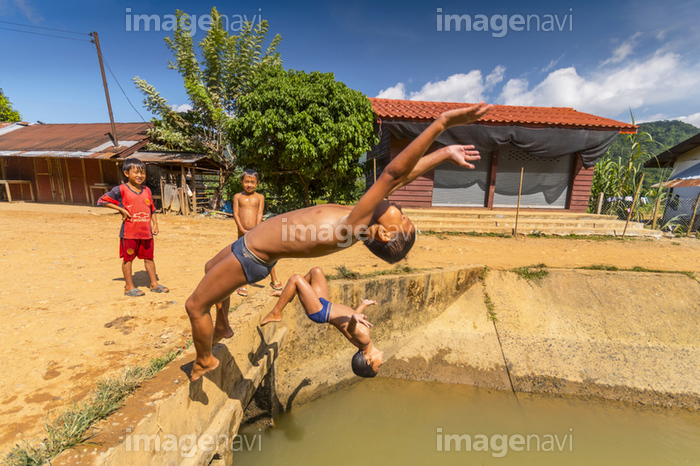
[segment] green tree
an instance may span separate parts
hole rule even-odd
[[[330,73],[294,71],[276,67],[258,75],[252,81],[252,90],[239,99],[238,116],[231,124],[231,141],[236,148],[239,166],[253,168],[261,174],[267,191],[279,200],[285,209],[309,206],[319,199],[335,202],[347,202],[357,200],[356,182],[363,172],[358,158],[378,142],[373,129],[374,118],[371,103],[361,92],[350,89]]]
[[[172,38],[168,36],[164,40],[176,60],[169,61],[168,68],[175,70],[181,75],[192,108],[184,112],[174,111],[163,96],[152,86],[138,76],[134,78],[135,84],[145,96],[144,103],[146,108],[157,115],[150,133],[153,143],[149,146],[149,150],[181,150],[204,153],[224,166],[224,179],[235,169],[235,158],[226,138],[227,130],[238,111],[238,100],[251,89],[251,80],[265,68],[282,64],[277,48],[282,36],[276,35],[263,54],[263,44],[267,38],[268,25],[265,20],[254,26],[252,22],[246,23],[238,34],[230,35],[223,25],[219,12],[212,7],[211,16],[211,26],[204,38],[198,44],[201,51],[201,60],[197,55],[190,29],[190,17],[180,10],[176,11],[177,22]],[[220,191],[217,195],[217,203],[220,197]]]
[[[16,122],[21,121],[21,117],[18,111],[14,110],[11,103],[0,87],[0,122]]]

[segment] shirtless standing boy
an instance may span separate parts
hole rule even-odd
[[[261,193],[254,192],[259,183],[259,174],[254,170],[248,169],[243,172],[241,180],[244,189],[241,193],[237,193],[233,199],[233,214],[237,225],[238,233],[238,238],[242,238],[246,233],[257,225],[262,222],[265,199]],[[270,286],[275,290],[282,290],[282,284],[277,278],[274,267],[270,270],[271,281]],[[236,291],[241,296],[248,296],[247,287],[243,286]]]
[[[204,374],[217,368],[220,362],[212,354],[212,344],[234,334],[228,322],[228,312],[231,294],[242,285],[256,282],[266,277],[279,259],[324,256],[348,247],[360,240],[376,256],[390,263],[394,263],[404,258],[415,242],[415,228],[409,219],[396,207],[384,199],[397,189],[409,183],[422,174],[447,161],[466,168],[475,168],[470,162],[480,160],[479,153],[473,145],[455,145],[443,147],[425,156],[426,151],[443,131],[454,126],[475,122],[489,111],[492,106],[481,103],[446,112],[434,121],[387,165],[375,182],[354,206],[327,204],[297,210],[273,217],[257,225],[244,236],[222,250],[205,265],[205,275],[185,304],[192,328],[192,336],[197,355],[190,376],[191,381],[197,380]],[[215,327],[209,310],[216,303],[217,317]]]

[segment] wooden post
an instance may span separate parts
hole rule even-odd
[[[374,183],[376,183],[377,177],[376,171],[377,171],[376,157],[374,158],[373,159],[373,167],[374,179]]]
[[[652,231],[653,230],[655,230],[657,225],[657,219],[658,211],[660,206],[662,189],[663,188],[659,187],[657,198],[657,200],[653,213]]]
[[[114,147],[118,147],[119,145],[112,110],[110,98],[104,68],[100,45],[97,32],[93,31],[92,35],[93,39],[93,43],[95,44],[99,62],[105,95],[107,104],[111,127]]]
[[[488,181],[489,181],[489,185],[486,191],[486,207],[493,210],[493,202],[495,194],[495,185],[497,173],[498,157],[499,153],[498,149],[492,152],[491,163]]]
[[[602,191],[598,196],[596,212],[597,215],[600,215],[602,211],[602,207],[604,198],[604,194]]]
[[[161,205],[161,212],[165,213],[165,207],[164,209],[165,203],[165,198],[164,193],[163,182],[162,167],[159,171],[159,183],[160,187]]]
[[[700,201],[700,192],[697,197],[696,201],[691,219],[686,236],[687,237],[689,236],[692,229]]]
[[[81,158],[82,173],[83,175],[84,186],[86,198],[86,203],[90,203],[90,197],[88,184],[87,179],[86,168],[85,163],[85,159]]]
[[[193,214],[197,215],[197,206],[196,175],[196,165],[193,165],[192,176],[191,184],[192,184],[193,200],[192,211],[193,209]]]
[[[181,164],[181,181],[180,185],[182,190],[182,200],[184,200],[184,204],[181,207],[183,215],[189,215],[188,202],[189,204],[189,198],[187,194],[187,186],[185,172],[184,165]]]
[[[521,198],[522,187],[523,181],[524,167],[521,167],[520,181],[519,188],[517,204],[515,223],[513,235],[515,238],[517,235],[517,229],[518,225],[519,213]]]
[[[628,225],[630,221],[632,214],[634,208],[637,200],[637,198],[642,186],[644,177],[644,173],[643,172],[640,180],[631,206],[627,218],[624,230],[623,231],[622,238],[624,239]]]

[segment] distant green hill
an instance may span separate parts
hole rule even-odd
[[[638,165],[643,165],[647,160],[658,154],[699,133],[700,129],[690,124],[675,120],[666,120],[641,123],[639,125],[640,127],[639,132],[645,132],[650,134],[654,142],[647,145],[647,150],[649,154],[644,160],[638,161]],[[620,135],[615,141],[608,151],[608,155],[615,161],[619,156],[625,164],[629,159],[631,148],[631,144],[626,139],[625,135]],[[643,169],[642,172],[645,173],[645,180],[644,185],[649,186],[660,181],[662,174],[669,174],[670,170],[652,169]]]

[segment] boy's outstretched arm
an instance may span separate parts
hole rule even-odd
[[[481,103],[443,113],[415,139],[385,168],[380,176],[360,200],[349,215],[347,223],[351,225],[367,225],[374,211],[381,201],[392,192],[405,184],[412,174],[414,178],[421,174],[413,170],[421,158],[437,137],[441,133],[450,127],[475,122],[493,107],[482,102]]]

